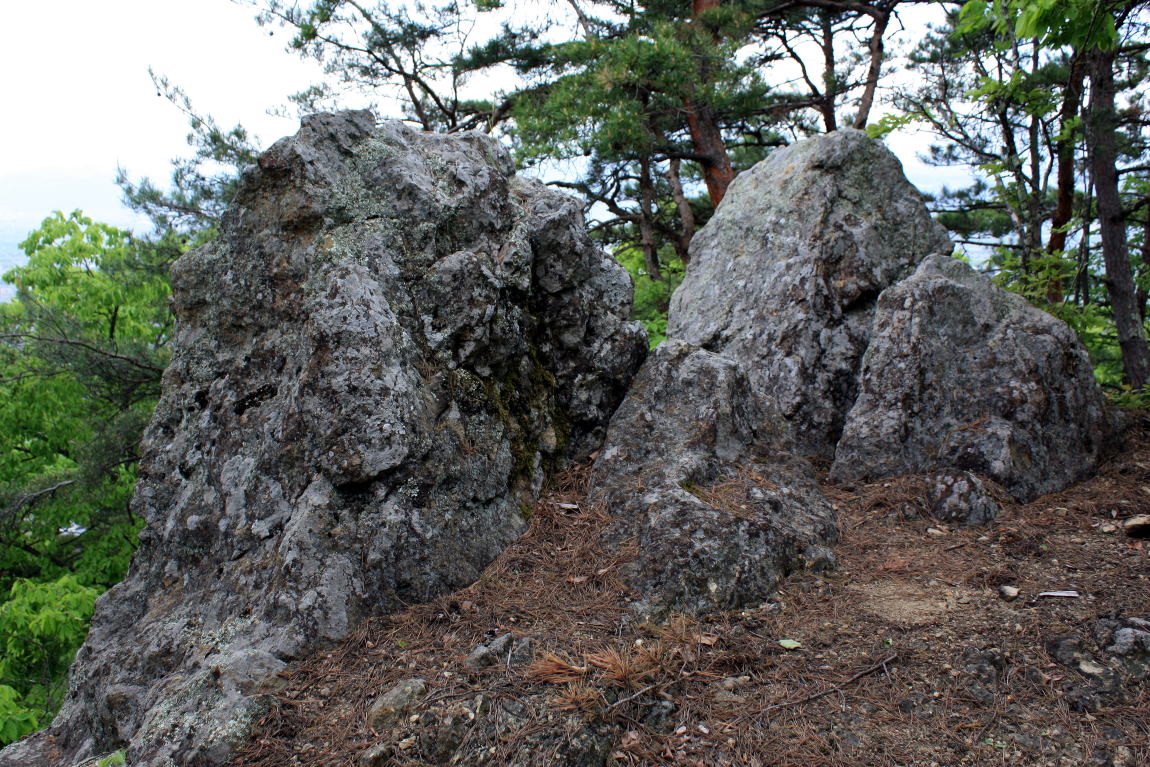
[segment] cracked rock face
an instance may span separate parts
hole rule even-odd
[[[361,620],[469,583],[525,526],[521,510],[551,469],[594,450],[647,347],[642,327],[628,321],[632,290],[627,273],[587,240],[579,202],[515,175],[505,150],[483,135],[423,135],[395,122],[377,126],[369,112],[308,117],[297,135],[274,144],[246,174],[217,240],[181,258],[172,272],[178,331],[164,392],[146,437],[134,510],[148,522],[130,574],[98,602],[91,632],[73,667],[69,695],[53,728],[0,755],[1,765],[68,764],[127,745],[127,761],[135,767],[223,763],[263,711],[260,696],[287,661],[344,638]]]
[[[816,137],[779,150],[735,179],[713,217],[691,242],[691,262],[684,280],[672,298],[667,335],[741,362],[755,394],[772,421],[775,443],[801,454],[832,458],[844,418],[857,392],[857,372],[870,338],[876,299],[881,291],[909,274],[927,254],[952,250],[944,229],[932,220],[918,191],[906,180],[898,160],[883,146],[859,131],[847,130]]]
[[[635,545],[636,560],[626,574],[640,612],[707,612],[765,599],[789,570],[828,559],[818,553],[835,537],[833,508],[820,493],[811,467],[795,455],[833,459],[832,480],[871,480],[899,474],[936,473],[931,507],[943,518],[971,523],[989,522],[999,507],[978,476],[988,477],[1022,500],[1065,487],[1094,471],[1103,439],[1106,413],[1085,352],[1068,326],[1004,291],[949,256],[951,245],[890,152],[861,132],[848,130],[820,136],[778,151],[736,179],[712,219],[693,239],[688,273],[671,301],[667,343],[649,357],[613,421],[593,476],[593,495],[606,501],[614,517],[609,534],[617,545]]]
[[[961,262],[945,256],[931,256],[910,277],[881,294],[872,339],[860,373],[859,395],[849,413],[830,476],[833,481],[870,480],[885,476],[958,468],[991,478],[1021,502],[1064,488],[1094,472],[1108,428],[1103,398],[1095,384],[1088,356],[1069,326],[990,282]]]
[[[834,509],[819,490],[810,464],[798,457],[773,450],[763,436],[768,426],[738,362],[673,339],[662,344],[648,359],[614,418],[591,479],[591,500],[602,502],[614,518],[607,532],[609,543],[634,551],[621,573],[637,597],[632,606],[643,615],[659,618],[673,612],[700,614],[710,610],[736,608],[762,601],[788,573],[806,566],[826,567],[829,551],[822,545],[837,540]]]

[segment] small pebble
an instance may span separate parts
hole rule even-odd
[[[1126,535],[1135,538],[1150,538],[1150,515],[1138,515],[1125,520],[1123,523],[1123,528]]]

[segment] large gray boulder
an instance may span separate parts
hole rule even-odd
[[[837,538],[834,510],[818,489],[813,468],[797,455],[832,457],[846,415],[856,396],[858,371],[870,340],[875,301],[882,291],[908,274],[929,253],[951,250],[945,232],[931,218],[891,152],[859,131],[842,131],[785,147],[735,179],[710,222],[694,237],[687,275],[671,300],[667,341],[648,359],[613,421],[592,477],[592,498],[603,501],[614,517],[606,537],[616,546],[633,546],[634,557],[623,573],[641,613],[658,615],[673,611],[701,613],[765,600],[787,573],[808,563],[827,567],[833,560],[826,546]]]
[[[804,454],[831,458],[847,412],[856,396],[858,368],[870,338],[875,302],[881,291],[911,273],[925,255],[952,251],[945,230],[931,219],[920,194],[906,179],[898,160],[880,143],[855,130],[844,130],[807,140],[782,149],[736,178],[713,217],[691,242],[691,261],[684,280],[672,297],[667,334],[741,362],[761,406],[772,416],[776,443]]]
[[[246,175],[216,241],[181,258],[172,272],[178,331],[160,403],[146,435],[134,510],[148,522],[128,577],[99,600],[91,632],[73,667],[68,697],[52,728],[0,755],[0,765],[65,765],[125,746],[133,767],[223,764],[263,711],[261,694],[287,662],[345,637],[361,620],[469,583],[525,526],[522,510],[550,470],[595,448],[646,349],[645,334],[628,319],[632,289],[626,272],[587,240],[578,202],[513,174],[509,157],[494,140],[478,135],[427,135],[393,122],[377,126],[369,112],[308,117],[297,135],[276,143]]]
[[[808,564],[827,565],[830,554],[823,545],[837,539],[834,509],[818,489],[813,469],[804,459],[769,449],[764,430],[770,428],[738,362],[673,339],[660,345],[649,357],[612,420],[604,448],[593,467],[590,498],[608,508],[613,518],[606,535],[608,543],[631,553],[620,574],[636,596],[631,606],[644,616],[659,618],[673,612],[696,614],[760,603],[787,574]]]
[[[1103,398],[1094,381],[1089,357],[1068,325],[999,287],[954,258],[934,255],[923,262],[912,276],[885,291],[879,299],[872,338],[860,374],[859,395],[849,413],[830,474],[832,481],[865,480],[944,469],[961,469],[993,479],[1023,503],[1043,493],[1058,491],[1094,472],[1103,447],[1108,424]]]
[[[949,257],[951,246],[888,149],[857,131],[840,131],[782,149],[736,179],[713,217],[692,243],[688,273],[671,301],[667,342],[648,359],[615,417],[592,476],[592,495],[604,501],[614,517],[607,536],[617,546],[634,545],[634,559],[623,572],[642,613],[706,612],[765,599],[788,571],[805,564],[828,565],[825,545],[835,540],[834,511],[818,490],[813,469],[794,454],[834,458],[831,480],[850,481],[930,472],[930,507],[939,516],[969,524],[987,523],[1000,509],[984,476],[1024,500],[1068,485],[1093,471],[1103,439],[1105,410],[1085,352],[1069,328]]]

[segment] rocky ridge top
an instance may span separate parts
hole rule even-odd
[[[949,519],[985,523],[999,508],[997,482],[1019,501],[1062,487],[1095,470],[1108,419],[1083,351],[1068,329],[948,257],[949,244],[889,152],[857,131],[843,131],[789,146],[741,176],[692,246],[692,265],[672,304],[668,340],[643,363],[646,337],[629,318],[631,290],[625,271],[588,241],[577,202],[513,173],[507,154],[488,137],[426,135],[352,111],[308,118],[298,134],[275,144],[249,173],[216,241],[182,258],[173,272],[178,335],[160,404],[148,433],[134,508],[148,523],[128,578],[100,600],[91,633],[74,666],[68,700],[52,728],[0,753],[0,765],[65,765],[124,746],[134,767],[225,763],[248,737],[287,663],[344,639],[363,620],[471,583],[526,527],[523,513],[554,469],[598,451],[588,493],[590,505],[611,512],[598,539],[611,561],[595,577],[617,577],[633,611],[656,618],[758,605],[793,571],[820,572],[835,567],[836,508],[817,483],[819,462],[844,484],[902,473],[927,474],[934,506]],[[506,631],[475,649],[474,672],[496,643],[526,663],[532,650]]]
[[[345,638],[362,620],[470,583],[526,526],[524,514],[550,472],[593,450],[646,350],[646,334],[629,318],[632,290],[628,274],[588,240],[578,201],[515,174],[507,152],[488,136],[423,134],[398,123],[378,124],[369,112],[309,116],[295,136],[276,142],[246,174],[217,240],[180,258],[172,271],[177,333],[161,399],[145,438],[134,510],[148,522],[127,579],[100,599],[88,638],[73,667],[68,697],[52,728],[0,754],[1,765],[66,765],[125,746],[134,767],[224,763],[265,709],[264,690],[291,661]]]

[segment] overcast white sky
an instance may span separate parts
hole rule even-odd
[[[22,257],[14,245],[54,210],[81,209],[92,218],[127,228],[146,228],[123,207],[114,180],[118,166],[137,177],[148,176],[161,183],[168,179],[171,158],[186,153],[187,120],[165,99],[157,97],[147,72],[149,66],[184,88],[199,111],[212,115],[226,128],[240,121],[266,145],[297,130],[296,121],[268,116],[265,110],[286,103],[287,96],[321,79],[318,66],[284,50],[288,35],[257,26],[253,9],[225,0],[43,0],[5,4],[5,42],[0,48],[0,70],[3,74],[5,114],[0,123],[0,274]],[[924,142],[903,138],[890,144],[901,155],[913,182],[936,189],[938,169],[926,169],[914,161],[914,148],[924,149]],[[11,295],[0,283],[0,301]]]
[[[14,246],[52,210],[83,209],[90,217],[128,228],[144,228],[120,203],[120,193],[114,183],[117,167],[163,182],[170,173],[169,159],[186,152],[187,120],[165,99],[157,97],[148,74],[149,65],[186,89],[196,107],[229,127],[239,120],[266,143],[296,130],[294,121],[267,116],[266,110],[320,77],[316,66],[284,51],[286,36],[280,31],[273,37],[255,23],[253,9],[224,0],[41,0],[5,3],[5,40],[0,49],[0,70],[3,74],[5,114],[0,123],[0,272],[19,256]]]
[[[132,221],[118,204],[119,194],[113,182],[118,164],[136,175],[167,178],[170,158],[185,151],[186,119],[167,100],[157,97],[147,72],[149,66],[183,86],[199,109],[215,116],[226,127],[240,119],[266,141],[295,130],[292,121],[268,117],[264,111],[319,77],[317,68],[284,51],[285,34],[271,37],[255,23],[253,9],[222,0],[52,0],[48,2],[8,3],[5,9],[5,43],[0,48],[0,71],[4,72],[6,116],[0,125],[0,240],[21,234],[52,210],[80,207],[94,217],[122,225]]]

